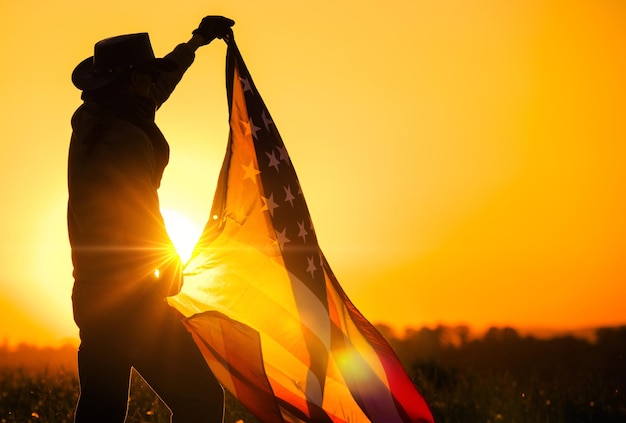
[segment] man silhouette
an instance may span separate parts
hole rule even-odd
[[[194,59],[196,50],[215,39],[231,36],[233,21],[224,17],[210,16],[203,19],[188,42],[180,44],[164,58],[155,58],[147,33],[120,35],[95,43],[94,56],[86,59],[77,66],[72,75],[73,84],[82,91],[83,104],[74,112],[68,162],[68,230],[72,253],[74,284],[72,297],[75,322],[80,330],[81,343],[78,354],[80,396],[75,413],[75,422],[123,422],[126,418],[131,367],[135,368],[171,409],[173,422],[222,422],[225,393],[174,310],[167,305],[166,297],[177,293],[182,285],[181,262],[167,233],[160,211],[157,190],[169,158],[169,145],[154,121],[155,112],[170,95]]]

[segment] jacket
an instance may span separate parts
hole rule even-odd
[[[69,239],[72,251],[73,274],[76,285],[89,285],[97,290],[116,291],[120,294],[149,290],[163,297],[176,294],[182,286],[182,265],[169,237],[160,210],[157,190],[165,167],[169,159],[169,145],[152,120],[144,125],[127,118],[101,104],[86,99],[72,116],[72,131],[68,160],[68,201],[67,218]],[[162,73],[152,89],[151,100],[157,109],[166,101],[194,59],[194,52],[182,43],[166,56],[179,64],[179,68],[172,72]]]

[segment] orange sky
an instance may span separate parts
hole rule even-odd
[[[148,30],[157,56],[167,53],[178,42],[185,41],[204,14],[223,14],[236,20],[235,33],[241,51],[288,148],[299,175],[322,248],[346,292],[368,319],[398,327],[464,323],[480,329],[490,325],[569,328],[626,323],[626,259],[625,189],[626,173],[626,58],[626,7],[622,1],[421,1],[321,1],[305,4],[286,0],[257,2],[214,1],[206,8],[196,1],[178,0],[174,11],[171,1],[110,1],[95,8],[84,2],[4,2],[0,8],[1,93],[0,126],[4,139],[0,163],[2,210],[0,225],[0,340],[51,343],[78,336],[71,317],[71,268],[65,223],[66,163],[70,116],[81,101],[69,78],[75,64],[92,53],[94,42],[111,35]],[[161,190],[162,206],[189,217],[200,228],[207,217],[228,134],[224,79],[225,45],[219,42],[200,50],[194,65],[156,119],[171,144],[172,156]]]

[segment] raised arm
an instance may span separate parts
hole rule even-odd
[[[167,100],[184,74],[194,61],[197,49],[212,42],[216,38],[224,38],[232,34],[231,28],[234,24],[234,20],[219,16],[208,16],[203,18],[199,26],[192,31],[192,36],[186,43],[182,43],[176,46],[174,50],[164,57],[175,61],[179,66],[177,70],[170,72],[163,72],[154,86],[152,94],[158,108]]]

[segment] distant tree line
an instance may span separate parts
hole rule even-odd
[[[525,378],[537,373],[544,377],[548,376],[577,378],[592,377],[603,378],[618,381],[626,388],[626,326],[596,329],[594,342],[570,335],[541,339],[531,336],[520,336],[516,330],[510,327],[489,329],[482,338],[470,338],[470,329],[465,326],[452,327],[440,326],[433,328],[407,329],[402,337],[396,337],[387,326],[377,326],[391,344],[405,367],[410,368],[430,363],[447,368],[469,368],[479,371],[489,371],[508,372],[519,378]]]
[[[387,326],[378,326],[379,331],[387,338],[410,375],[431,401],[438,421],[456,421],[450,416],[458,416],[463,421],[497,421],[499,413],[490,414],[479,408],[487,403],[490,409],[503,408],[511,415],[511,409],[515,410],[520,421],[609,422],[626,421],[626,326],[596,329],[594,341],[568,335],[542,339],[531,336],[521,336],[514,328],[491,328],[480,338],[472,338],[468,326],[407,329],[402,337],[397,337]],[[541,420],[524,419],[529,415]]]

